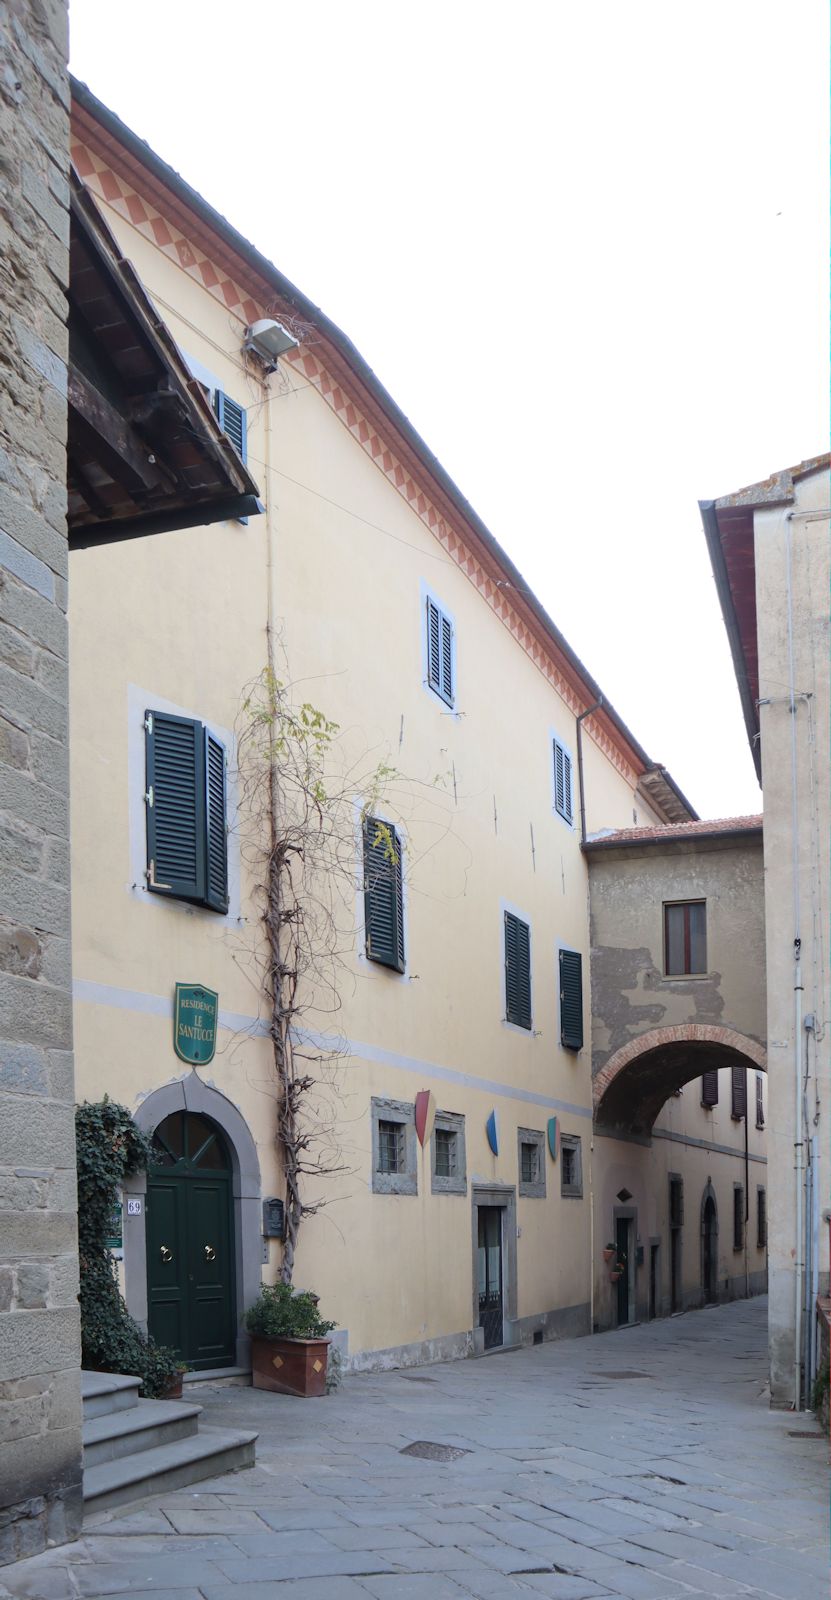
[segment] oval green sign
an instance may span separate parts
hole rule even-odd
[[[174,1027],[174,1049],[179,1058],[194,1066],[206,1065],[212,1060],[215,1052],[218,1009],[218,994],[204,986],[177,982],[175,988]]]

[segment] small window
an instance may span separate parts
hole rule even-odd
[[[713,1108],[718,1104],[719,1092],[719,1082],[718,1069],[712,1069],[702,1074],[701,1101],[702,1105],[707,1108]]]
[[[740,1185],[734,1185],[733,1228],[733,1250],[742,1250],[744,1245],[745,1205],[745,1196],[744,1187]]]
[[[151,892],[198,904],[223,914],[228,908],[226,748],[199,721],[148,709],[145,713],[147,884]]]
[[[555,738],[553,744],[553,760],[554,804],[556,812],[570,825],[573,820],[572,765],[571,757],[565,747]]]
[[[417,1163],[414,1106],[409,1103],[374,1096],[371,1103],[372,1125],[372,1187],[374,1192],[401,1195],[413,1195],[417,1193]]]
[[[532,1025],[530,959],[530,929],[528,924],[512,913],[504,911],[504,949],[506,1021],[529,1031]]]
[[[519,1195],[531,1198],[545,1198],[546,1190],[545,1149],[545,1137],[543,1131],[524,1128],[518,1128],[518,1151]]]
[[[560,1008],[560,1036],[563,1047],[576,1052],[583,1048],[583,1025],[582,957],[579,952],[561,948],[559,953]]]
[[[767,1246],[766,1188],[760,1186],[757,1190],[757,1248],[764,1250]]]
[[[704,975],[707,971],[706,932],[706,901],[697,901],[685,903],[664,904],[665,931],[665,974],[669,976]]]
[[[365,923],[366,954],[368,959],[402,973],[405,969],[402,859],[401,843],[396,829],[380,818],[366,817],[363,830]]]
[[[684,1221],[684,1200],[683,1179],[677,1175],[669,1175],[669,1219],[671,1228],[682,1228]]]
[[[747,1072],[745,1066],[733,1066],[731,1072],[731,1115],[734,1120],[741,1120],[747,1116]]]
[[[467,1190],[464,1126],[464,1116],[440,1111],[436,1115],[436,1119],[432,1140],[432,1192],[437,1193],[465,1194]]]
[[[562,1134],[560,1151],[561,1167],[561,1193],[563,1197],[582,1197],[583,1190],[582,1181],[581,1139],[577,1136]]]
[[[756,1077],[756,1127],[759,1129],[764,1128],[765,1124],[764,1097],[764,1087],[763,1074],[757,1072]]]
[[[454,703],[455,688],[454,681],[454,632],[452,620],[429,595],[426,600],[426,649],[429,687],[451,708]]]

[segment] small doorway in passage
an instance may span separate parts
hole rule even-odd
[[[652,1240],[650,1244],[649,1267],[649,1291],[648,1314],[650,1320],[655,1319],[659,1314],[660,1287],[659,1268],[659,1255],[660,1243]]]
[[[484,1331],[484,1346],[486,1350],[503,1344],[503,1314],[502,1207],[478,1206],[478,1239],[477,1270],[479,1325]]]
[[[702,1285],[704,1304],[714,1304],[718,1297],[718,1222],[716,1201],[712,1186],[709,1182],[703,1198],[701,1227],[702,1241]]]
[[[617,1215],[615,1222],[616,1259],[623,1267],[622,1275],[617,1279],[617,1326],[624,1326],[631,1321],[631,1297],[633,1254],[631,1245],[633,1222],[631,1217]]]

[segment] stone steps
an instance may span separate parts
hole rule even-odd
[[[138,1399],[140,1380],[135,1376],[82,1372],[84,1468],[83,1485],[85,1511],[90,1512],[104,1510],[254,1464],[256,1433],[214,1428],[198,1429],[202,1406],[189,1402]]]

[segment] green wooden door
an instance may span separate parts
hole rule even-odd
[[[154,1136],[154,1162],[148,1173],[146,1234],[147,1240],[148,1327],[154,1338],[177,1351],[197,1371],[234,1363],[236,1319],[231,1211],[232,1203],[230,1161],[220,1131],[207,1119],[191,1113],[176,1112],[159,1126]]]

